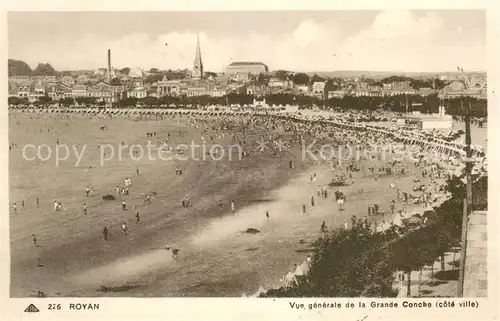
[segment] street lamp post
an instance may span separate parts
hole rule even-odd
[[[461,249],[460,264],[458,285],[457,290],[457,297],[463,297],[466,255],[467,243],[468,219],[472,206],[472,181],[471,177],[472,167],[471,133],[470,127],[470,99],[465,108],[465,132],[466,154],[466,158],[465,162],[466,168],[466,198],[464,199],[461,240]],[[463,94],[460,96],[461,110],[464,111]],[[465,83],[464,89],[467,90],[467,84]]]

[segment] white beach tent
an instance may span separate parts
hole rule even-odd
[[[283,282],[285,287],[289,287],[293,286],[294,283],[296,283],[296,279],[294,274],[291,272],[289,272],[282,280]]]
[[[402,227],[404,225],[403,223],[403,219],[401,215],[401,213],[397,213],[393,220],[392,221],[392,222],[394,225]]]

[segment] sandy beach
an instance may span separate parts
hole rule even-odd
[[[100,167],[98,144],[146,144],[145,132],[157,132],[157,140],[166,138],[169,132],[178,143],[189,140],[199,141],[202,128],[191,128],[185,118],[160,120],[108,119],[75,116],[65,120],[49,115],[42,115],[43,121],[24,115],[16,115],[9,118],[9,140],[19,145],[10,152],[10,201],[20,204],[23,199],[27,206],[10,215],[11,267],[11,297],[27,297],[41,290],[48,296],[123,296],[132,297],[155,296],[237,296],[253,293],[261,286],[268,287],[279,285],[279,279],[307,256],[312,242],[321,235],[320,226],[324,220],[328,229],[341,228],[352,215],[367,216],[367,207],[377,202],[383,212],[389,213],[389,201],[396,199],[395,190],[389,187],[392,182],[403,189],[412,189],[412,164],[406,164],[409,171],[404,177],[380,177],[377,181],[367,168],[380,165],[376,160],[359,161],[360,171],[353,174],[352,182],[343,187],[328,187],[329,198],[317,197],[317,190],[327,185],[335,174],[328,166],[300,162],[300,152],[294,149],[275,155],[270,151],[254,154],[242,160],[163,162],[143,160],[136,161],[126,156],[120,161],[115,159]],[[55,146],[57,139],[62,143],[88,147],[78,168],[70,159],[56,167],[53,159],[46,161],[28,161],[23,158],[21,148],[26,144]],[[115,187],[122,184],[125,177],[133,178],[130,196],[125,196],[129,210],[123,212],[118,201],[102,201],[102,195],[115,194]],[[339,211],[333,195],[336,190],[343,192],[347,200],[344,211]],[[165,248],[166,244],[181,248],[179,259],[174,259]],[[110,231],[109,242],[104,242],[101,231],[106,222]],[[193,207],[181,208],[181,200],[188,193]],[[254,147],[259,135],[249,133],[247,144]],[[126,221],[130,229],[130,236],[121,234],[120,225]],[[52,207],[54,200],[62,201],[63,210],[55,213]],[[143,201],[147,192],[157,193],[150,204]],[[391,214],[370,218],[375,221],[391,220]],[[92,186],[96,192],[87,198],[85,194],[85,186]],[[257,229],[261,232],[256,234],[243,233],[248,227]],[[174,167],[183,167],[183,176],[175,175]],[[220,144],[229,144],[229,136],[217,139]],[[89,206],[88,214],[84,215],[81,209],[83,202]],[[140,211],[141,223],[135,224],[135,211]],[[30,239],[32,234],[36,235],[39,247],[35,247]],[[298,163],[294,170],[288,169],[290,159]],[[236,203],[236,211],[232,213],[229,206],[231,199]],[[222,212],[217,205],[218,200],[223,200],[224,206]],[[310,176],[315,173],[318,179],[311,183]],[[310,197],[315,196],[315,207],[310,204]],[[105,131],[98,129],[103,124],[109,128]],[[40,206],[36,207],[36,198],[40,198]],[[302,213],[304,203],[308,209]]]

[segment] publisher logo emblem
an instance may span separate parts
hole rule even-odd
[[[38,308],[33,304],[30,304],[24,311],[24,312],[33,313],[40,312]]]

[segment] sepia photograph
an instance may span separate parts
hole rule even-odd
[[[486,10],[416,9],[373,10],[175,11],[7,11],[8,121],[8,221],[10,298],[385,298],[421,298],[406,304],[424,307],[427,298],[488,298],[488,74]],[[92,310],[96,305],[75,301],[81,310]],[[394,301],[380,301],[381,308]]]

